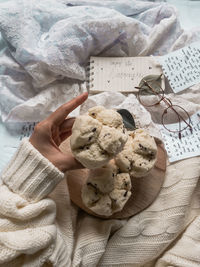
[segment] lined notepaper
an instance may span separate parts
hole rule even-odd
[[[158,75],[162,73],[161,66],[156,62],[154,58],[150,57],[90,57],[90,68],[89,77],[90,75],[89,89],[93,92],[111,91],[126,92],[134,92],[138,91],[133,87],[140,85],[139,84],[142,78],[148,75],[153,74]],[[164,80],[162,85],[164,89]]]

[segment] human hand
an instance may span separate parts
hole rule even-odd
[[[29,140],[32,145],[45,157],[57,167],[60,171],[65,172],[68,170],[83,168],[83,166],[75,159],[71,153],[65,154],[59,149],[59,145],[66,139],[71,135],[71,131],[75,118],[67,118],[68,114],[84,102],[88,98],[88,93],[84,93],[79,96],[66,103],[61,106],[46,119],[38,123],[35,127],[34,131]]]

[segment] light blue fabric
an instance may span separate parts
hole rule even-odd
[[[1,139],[0,146],[0,172],[1,172],[11,158],[14,153],[18,147],[21,140],[25,137],[29,137],[33,131],[34,127],[36,123],[28,122],[25,123],[21,122],[22,123],[18,122],[3,123],[0,119],[0,141]]]
[[[1,172],[11,158],[13,154],[16,150],[19,144],[20,140],[20,136],[19,132],[13,132],[13,134],[8,130],[6,128],[5,124],[4,124],[0,121],[0,160],[0,172]]]
[[[189,30],[196,27],[200,27],[200,15],[199,17],[200,11],[200,1],[198,0],[175,0],[167,0],[168,3],[172,4],[177,8],[180,21],[181,25],[185,30]]]

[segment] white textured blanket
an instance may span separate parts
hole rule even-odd
[[[107,56],[161,55],[184,46],[189,43],[200,39],[200,29],[188,32],[181,30],[174,8],[163,3],[156,3],[126,0],[86,1],[75,1],[34,0],[28,1],[16,0],[0,3],[0,29],[3,39],[0,44],[1,49],[0,60],[0,108],[2,120],[7,121],[33,121],[43,119],[58,106],[84,90],[83,82],[85,78],[85,67],[90,55]],[[71,254],[72,266],[132,266],[176,266],[185,267],[200,266],[200,184],[199,180],[200,170],[200,158],[196,157],[178,162],[167,167],[166,179],[158,197],[151,206],[144,211],[128,220],[101,220],[90,216],[81,211],[70,202],[66,185],[64,180],[51,195],[57,202],[57,224],[66,234],[67,245]],[[141,125],[156,129],[151,119],[157,124],[160,119],[160,112],[163,106],[153,108],[148,112],[139,105],[134,95],[125,96],[114,91],[111,98],[109,93],[104,93],[90,97],[81,111],[94,104],[102,104],[108,107],[120,106],[128,109],[137,117],[143,113]],[[191,115],[200,109],[200,86],[196,85],[176,95],[169,93],[169,97],[187,109]],[[68,210],[68,214],[61,212],[64,208]]]

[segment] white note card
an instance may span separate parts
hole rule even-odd
[[[162,66],[163,72],[164,74],[168,79],[171,87],[174,92],[177,93],[195,84],[200,83],[200,42],[195,42],[188,46],[181,49],[175,51],[164,56],[158,58],[159,61]]]
[[[114,91],[119,92],[138,92],[138,89],[135,89],[135,86],[139,86],[140,81],[146,76],[151,74],[158,75],[162,73],[161,65],[156,61],[157,57],[153,58],[154,57],[91,57],[90,60],[89,85],[88,86],[90,91],[93,92]],[[162,88],[164,89],[164,75],[161,80],[162,84]]]
[[[169,159],[169,162],[174,162],[179,160],[196,156],[200,156],[200,112],[198,112],[192,116],[191,117],[192,134],[189,128],[189,127],[181,132],[181,139],[179,139],[178,134],[179,133],[172,133],[168,131],[162,126],[160,126],[160,130]],[[173,123],[175,124],[170,124],[168,125],[168,129],[173,130],[178,129],[178,123]]]

